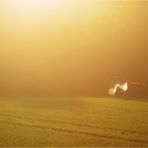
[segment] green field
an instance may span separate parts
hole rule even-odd
[[[113,98],[73,98],[66,98],[62,97],[60,98],[0,98],[0,146],[43,146],[140,146],[148,146],[148,101],[140,100]]]

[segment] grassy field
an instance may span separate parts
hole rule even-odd
[[[146,101],[115,98],[66,98],[61,98],[0,98],[0,146],[43,146],[140,146],[148,146],[148,102]]]

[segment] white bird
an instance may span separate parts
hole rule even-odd
[[[127,91],[128,89],[128,84],[129,83],[125,82],[121,84],[118,84],[120,83],[115,84],[113,88],[111,88],[108,90],[108,94],[113,95],[115,95],[117,91],[118,87],[119,88],[124,91]]]

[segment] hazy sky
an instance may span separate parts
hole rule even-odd
[[[1,0],[0,3],[0,72],[0,95],[31,95],[29,94],[41,95],[99,95],[105,92],[114,76],[121,76],[128,80],[148,82],[148,70],[147,66],[148,60],[148,1],[143,0],[139,1],[101,0]]]

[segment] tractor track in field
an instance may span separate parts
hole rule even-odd
[[[88,124],[82,124],[71,122],[67,122],[52,120],[41,118],[37,118],[27,117],[15,115],[5,114],[0,114],[0,116],[9,117],[7,118],[14,119],[22,119],[35,121],[47,123],[63,124],[74,126],[78,127],[91,128],[101,130],[108,130],[118,132],[125,134],[128,133],[142,135],[146,135],[147,137],[148,133],[148,132],[140,132],[138,133],[137,131],[133,130],[131,131],[127,130],[123,130],[114,128],[106,127],[101,127]]]
[[[59,132],[64,132],[74,134],[78,134],[92,136],[103,138],[112,139],[121,140],[125,140],[125,141],[141,143],[148,144],[148,140],[142,139],[128,138],[124,136],[119,136],[109,135],[94,133],[82,131],[73,130],[69,129],[57,128],[46,126],[32,124],[28,124],[19,122],[14,122],[10,121],[0,120],[1,125],[2,124],[6,124],[16,126],[26,127],[33,128],[35,128],[42,129],[47,130],[45,129]],[[129,131],[125,130],[123,131],[118,129],[108,128],[103,128],[95,126],[93,126],[85,124],[69,123],[60,121],[56,121],[43,119],[39,119],[27,117],[26,118],[21,116],[18,116],[13,115],[9,116],[6,117],[13,117],[13,119],[24,119],[36,121],[48,122],[57,123],[73,125],[73,126],[86,127],[96,128],[102,130],[106,130],[117,131],[125,134],[126,133],[131,133],[135,134],[134,133],[139,135],[140,137],[140,134],[145,135],[147,136],[148,134],[146,133],[138,133],[135,131]]]
[[[32,128],[45,129],[54,131],[68,133],[75,134],[79,134],[87,136],[92,136],[102,138],[112,139],[121,140],[132,142],[140,143],[144,144],[148,144],[148,141],[147,140],[139,139],[130,138],[122,137],[118,136],[108,135],[93,133],[86,132],[73,130],[66,129],[56,128],[46,126],[36,125],[31,124],[19,123],[15,122],[3,121],[1,119],[0,123],[3,124],[5,124],[17,126],[26,127]]]

